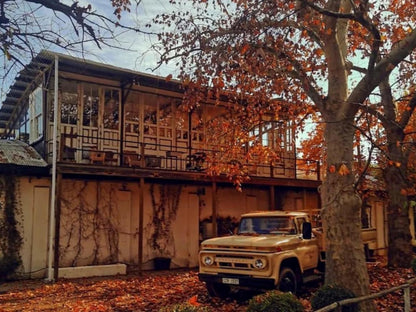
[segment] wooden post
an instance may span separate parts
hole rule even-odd
[[[303,197],[302,210],[308,213],[310,218],[312,218],[313,213],[312,206],[313,205],[307,205],[307,194],[306,189],[303,189]],[[305,207],[309,207],[309,211],[305,211],[308,209]]]
[[[213,233],[214,237],[218,236],[217,221],[217,186],[216,182],[213,182],[212,185],[212,217]]]
[[[56,207],[55,212],[55,225],[54,248],[54,269],[53,273],[54,277],[54,281],[57,281],[59,277],[59,255],[60,257],[59,251],[60,231],[60,227],[61,205],[61,201],[62,179],[62,173],[58,173],[57,176],[56,182],[56,186],[55,207]]]
[[[139,201],[139,215],[138,236],[138,263],[139,271],[140,275],[142,273],[143,259],[143,228],[144,196],[144,179],[143,176],[140,180]]]
[[[275,204],[275,188],[272,184],[272,186],[270,186],[270,209],[268,210],[274,210],[276,209]]]
[[[320,161],[317,161],[317,179],[318,181],[321,180],[320,173],[321,168],[320,167]]]
[[[188,116],[188,151],[189,161],[191,160],[192,150],[192,137],[191,139],[192,132],[192,116],[193,110],[190,110]]]
[[[410,286],[408,283],[407,287],[404,288],[404,312],[409,312],[411,311],[410,296]]]
[[[139,143],[140,149],[140,165],[143,169],[146,166],[145,161],[145,143],[143,142],[141,143]]]

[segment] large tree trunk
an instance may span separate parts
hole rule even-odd
[[[388,77],[380,85],[380,89],[382,97],[382,101],[384,112],[386,119],[383,123],[387,137],[387,154],[389,158],[389,162],[384,170],[384,177],[386,185],[386,190],[388,194],[388,205],[387,210],[388,218],[388,265],[394,267],[410,267],[412,256],[412,252],[408,204],[406,192],[408,185],[407,165],[408,159],[407,153],[401,144],[396,144],[403,142],[405,137],[404,128],[409,122],[412,111],[404,112],[398,122],[398,118]],[[414,109],[416,103],[411,101],[408,107]]]
[[[407,181],[407,158],[396,142],[402,142],[404,135],[401,135],[401,129],[387,129],[388,151],[390,158],[390,163],[384,171],[384,175],[388,197],[387,217],[388,221],[388,265],[394,267],[410,267],[411,262],[413,255],[411,241],[410,226],[408,206],[408,199],[406,195],[406,190],[408,186]]]
[[[323,202],[322,217],[327,246],[327,258],[325,278],[325,284],[335,284],[353,291],[356,296],[368,295],[369,291],[369,281],[363,245],[361,238],[361,200],[354,187],[354,177],[351,169],[353,150],[354,129],[351,120],[344,120],[327,123],[325,137],[327,147],[328,173],[322,187],[322,198]],[[362,311],[376,311],[371,301],[361,304]]]

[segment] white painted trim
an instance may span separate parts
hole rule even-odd
[[[105,265],[85,266],[73,267],[59,268],[59,278],[79,278],[99,276],[126,275],[126,271],[127,267],[125,264],[113,264],[109,265]]]
[[[48,260],[48,272],[47,281],[53,281],[54,279],[53,261],[54,255],[54,238],[55,216],[55,201],[56,179],[56,173],[57,151],[57,138],[58,116],[58,64],[59,64],[57,55],[55,55],[55,69],[54,92],[54,112],[53,119],[54,117],[53,131],[52,144],[53,148],[52,153],[52,177],[51,186],[50,205],[49,228],[49,237]],[[60,246],[55,246],[58,248]]]

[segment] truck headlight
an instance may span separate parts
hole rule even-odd
[[[259,259],[255,259],[254,264],[254,268],[258,269],[262,269],[265,268],[266,264],[266,261],[262,259],[258,258]]]
[[[209,256],[204,256],[202,260],[203,264],[205,264],[207,266],[211,266],[214,262],[214,261],[213,257]]]

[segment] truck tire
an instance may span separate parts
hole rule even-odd
[[[207,290],[210,296],[212,297],[227,298],[230,293],[230,286],[218,283],[210,282],[206,282],[206,284]]]
[[[287,267],[283,267],[280,272],[279,276],[279,280],[278,289],[283,292],[291,292],[294,294],[296,294],[298,290],[298,279],[295,273],[291,268]]]

